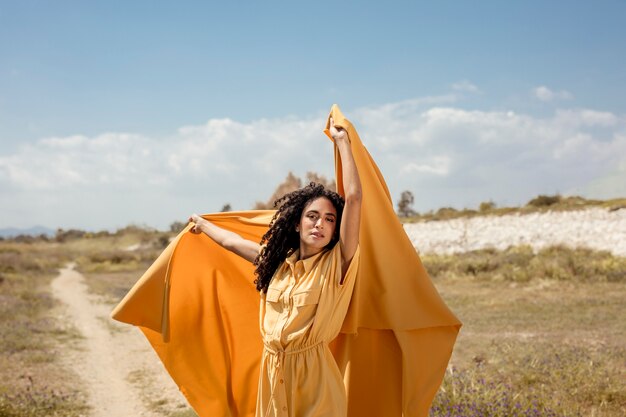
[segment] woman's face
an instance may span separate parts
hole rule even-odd
[[[300,221],[296,229],[299,233],[300,239],[301,257],[307,257],[318,253],[329,244],[335,232],[337,221],[337,213],[335,207],[329,199],[325,197],[318,197],[306,205],[302,213]]]

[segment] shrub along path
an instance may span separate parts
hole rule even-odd
[[[84,337],[78,340],[75,346],[68,346],[62,358],[63,365],[69,367],[79,375],[86,386],[89,397],[87,401],[92,410],[92,416],[156,416],[171,415],[172,408],[182,407],[185,403],[180,393],[160,364],[158,359],[138,330],[131,327],[118,325],[109,319],[110,305],[102,303],[97,297],[89,293],[82,274],[74,270],[74,265],[67,265],[52,282],[53,295],[64,304],[64,315],[61,320],[68,320]]]

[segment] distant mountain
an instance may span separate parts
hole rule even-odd
[[[17,228],[4,228],[0,229],[0,237],[5,238],[9,238],[14,237],[20,235],[25,235],[38,236],[43,234],[49,236],[54,236],[56,232],[55,230],[41,226],[36,226],[28,228],[23,229]]]

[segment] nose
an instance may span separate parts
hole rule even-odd
[[[318,219],[315,225],[316,228],[321,229],[323,228],[323,221],[320,217],[320,219]]]

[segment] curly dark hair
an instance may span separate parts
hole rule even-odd
[[[338,242],[341,218],[344,205],[344,200],[339,194],[327,189],[322,185],[312,182],[308,185],[285,195],[274,202],[277,211],[270,222],[269,229],[262,238],[260,243],[266,245],[254,261],[256,278],[255,282],[257,290],[261,292],[267,292],[270,281],[280,264],[300,246],[300,238],[296,228],[301,218],[302,213],[307,204],[320,197],[325,197],[331,201],[337,213],[335,232],[326,248],[331,248]]]

